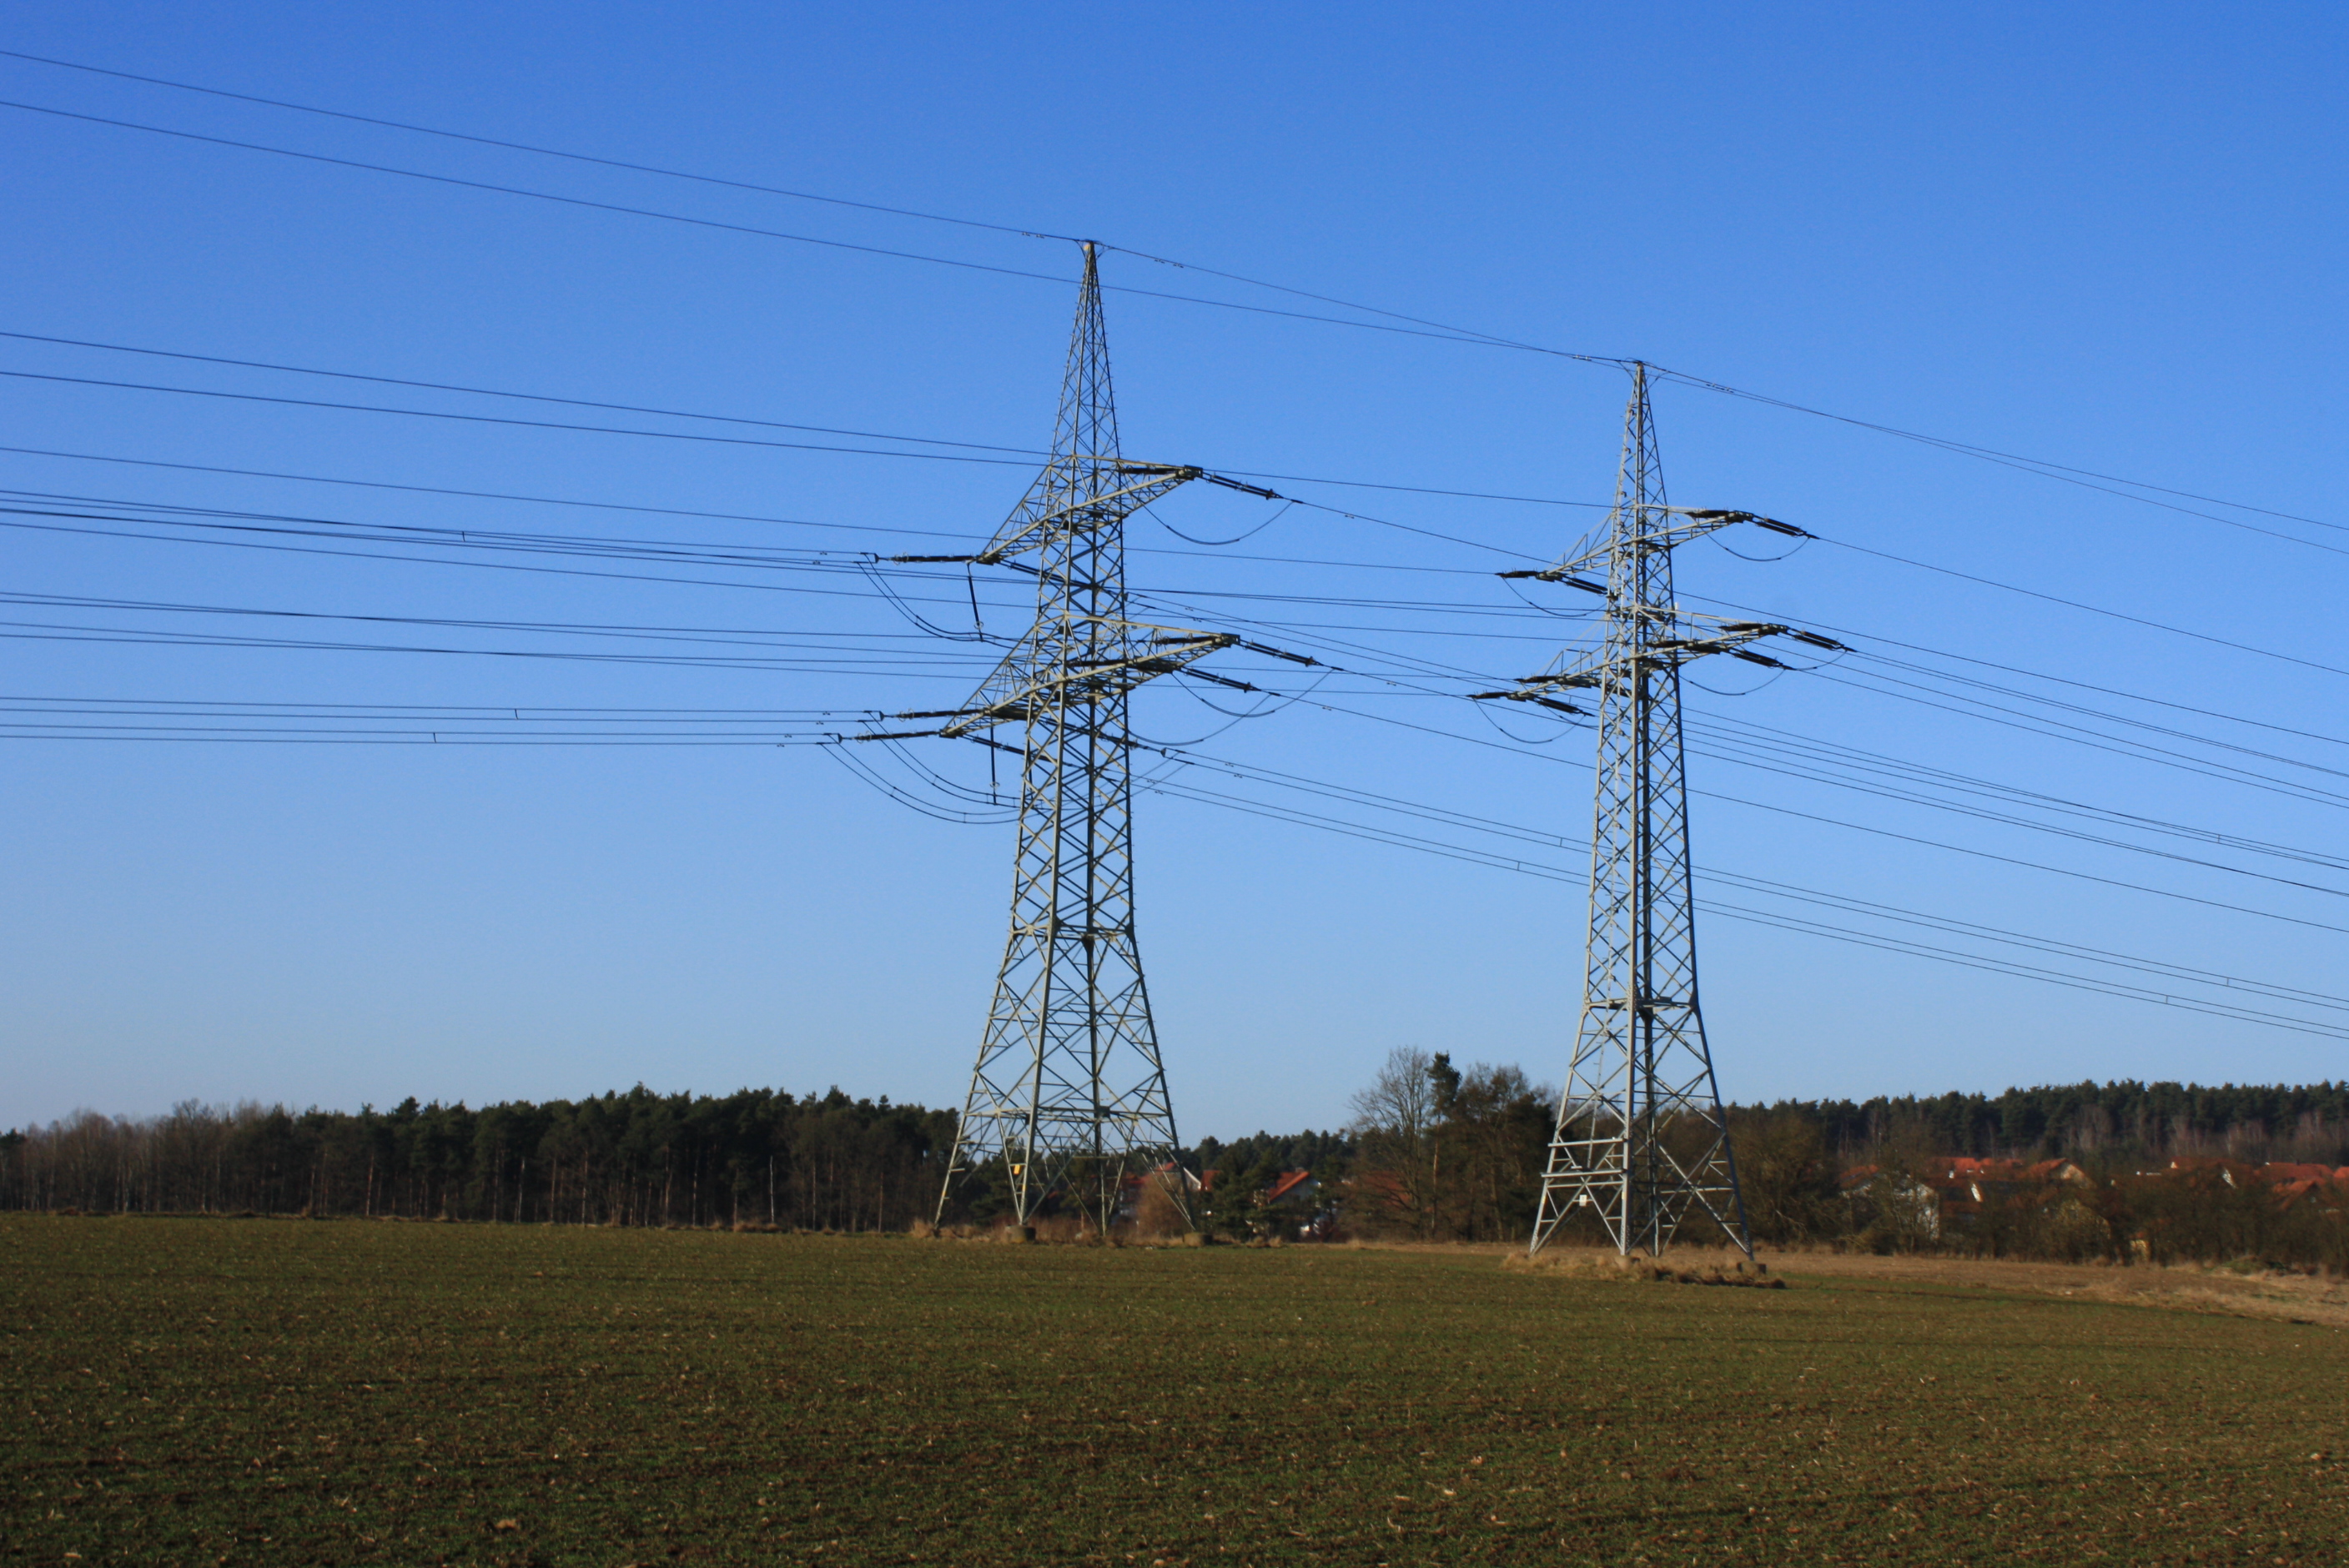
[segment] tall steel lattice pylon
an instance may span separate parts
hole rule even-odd
[[[975,1167],[999,1160],[1019,1223],[1063,1188],[1105,1226],[1128,1169],[1171,1161],[1178,1142],[1135,935],[1127,707],[1133,687],[1238,640],[1230,634],[1140,624],[1126,618],[1122,528],[1127,515],[1198,476],[1199,469],[1127,461],[1121,457],[1101,303],[1096,247],[1089,242],[1050,459],[978,561],[1033,571],[1039,584],[1037,621],[968,703],[936,734],[986,738],[999,726],[1023,727],[1019,828],[1009,938],[939,1205],[941,1219],[958,1179]]]
[[[1679,543],[1741,521],[1798,535],[1802,531],[1747,512],[1676,509],[1666,504],[1645,365],[1635,362],[1615,501],[1606,523],[1557,567],[1516,575],[1565,583],[1606,594],[1604,645],[1596,652],[1506,692],[1481,694],[1582,712],[1550,694],[1584,688],[1597,695],[1599,725],[1590,901],[1582,1007],[1530,1244],[1537,1253],[1578,1209],[1589,1212],[1619,1252],[1661,1253],[1692,1218],[1751,1255],[1752,1249],[1699,1005],[1680,694],[1682,665],[1717,652],[1777,667],[1779,662],[1744,645],[1777,633],[1822,641],[1775,624],[1724,621],[1680,610],[1673,599],[1671,552]],[[1605,565],[1604,584],[1578,575]]]

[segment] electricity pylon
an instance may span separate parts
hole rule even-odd
[[[1665,502],[1645,365],[1635,362],[1614,506],[1603,525],[1554,568],[1504,574],[1563,583],[1606,596],[1604,643],[1596,653],[1484,697],[1526,701],[1571,712],[1585,711],[1549,694],[1580,688],[1596,692],[1599,717],[1589,916],[1578,1030],[1548,1155],[1530,1250],[1537,1253],[1573,1210],[1590,1209],[1619,1253],[1664,1251],[1686,1220],[1697,1215],[1750,1255],[1751,1243],[1699,1006],[1679,677],[1682,665],[1718,652],[1776,668],[1784,665],[1744,645],[1779,633],[1824,646],[1828,641],[1777,624],[1722,620],[1681,610],[1673,601],[1671,552],[1677,545],[1740,521],[1801,537],[1804,531],[1746,512],[1673,508]],[[1604,564],[1604,583],[1579,575]]]
[[[1037,621],[961,709],[913,717],[949,719],[936,734],[975,738],[1021,754],[1019,822],[1009,939],[938,1207],[941,1217],[959,1175],[999,1158],[1019,1224],[1064,1182],[1094,1187],[1090,1206],[1105,1228],[1125,1172],[1137,1161],[1153,1167],[1172,1159],[1178,1143],[1134,932],[1127,698],[1135,686],[1238,641],[1235,635],[1138,623],[1126,617],[1122,524],[1129,514],[1196,477],[1200,469],[1129,461],[1121,457],[1100,297],[1096,248],[1089,242],[1050,459],[987,549],[968,559],[1031,572],[1039,580]],[[1020,748],[990,738],[997,726],[1022,726]]]

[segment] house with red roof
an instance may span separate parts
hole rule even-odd
[[[1273,1184],[1264,1191],[1260,1201],[1268,1207],[1293,1200],[1301,1202],[1313,1196],[1319,1189],[1309,1170],[1295,1170],[1282,1172]]]

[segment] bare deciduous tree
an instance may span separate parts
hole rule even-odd
[[[1388,1223],[1402,1223],[1422,1236],[1433,1236],[1437,1221],[1440,1161],[1435,1137],[1438,1112],[1436,1088],[1429,1075],[1433,1058],[1415,1047],[1395,1047],[1390,1053],[1371,1085],[1352,1097],[1353,1130],[1358,1143],[1357,1203]]]
[[[1353,1212],[1359,1223],[1406,1232],[1423,1239],[1505,1240],[1524,1233],[1550,1121],[1549,1093],[1531,1084],[1518,1067],[1475,1064],[1464,1073],[1445,1056],[1406,1047],[1392,1051],[1371,1084],[1352,1099],[1358,1150]]]

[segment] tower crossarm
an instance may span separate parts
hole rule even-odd
[[[1014,648],[964,707],[943,716],[951,719],[937,733],[947,738],[959,738],[999,724],[1025,722],[1035,712],[1100,702],[1126,693],[1154,678],[1180,670],[1206,655],[1239,644],[1237,634],[1164,626],[1104,617],[1087,617],[1084,624],[1099,628],[1102,641],[1116,650],[1107,655],[1053,663],[1040,663],[1030,640]],[[1243,683],[1218,678],[1216,683],[1254,690]]]
[[[1042,547],[1055,537],[1091,531],[1122,522],[1126,516],[1205,473],[1197,467],[1147,463],[1111,458],[1080,457],[1054,459],[988,545],[971,559],[985,564],[999,563],[1008,557]],[[1084,489],[1080,469],[1086,473],[1107,472],[1126,482],[1106,492],[1053,506],[1049,502]]]
[[[1732,622],[1666,609],[1649,612],[1644,618],[1664,623],[1671,633],[1618,653],[1594,655],[1564,670],[1521,677],[1508,689],[1471,694],[1471,699],[1526,701],[1578,715],[1586,710],[1557,700],[1549,694],[1578,688],[1605,688],[1638,671],[1676,668],[1710,655],[1726,653],[1745,661],[1780,669],[1790,667],[1774,656],[1751,650],[1745,645],[1771,635],[1804,636],[1790,626],[1774,623]],[[1691,620],[1713,622],[1711,628],[1682,625]]]
[[[1555,565],[1539,570],[1516,570],[1496,574],[1503,578],[1553,582],[1570,581],[1585,571],[1605,568],[1616,552],[1643,552],[1668,550],[1719,530],[1744,522],[1795,538],[1814,537],[1799,527],[1749,511],[1716,509],[1692,509],[1648,504],[1637,508],[1639,526],[1623,531],[1606,527]],[[1604,584],[1575,581],[1574,585],[1603,593]]]

